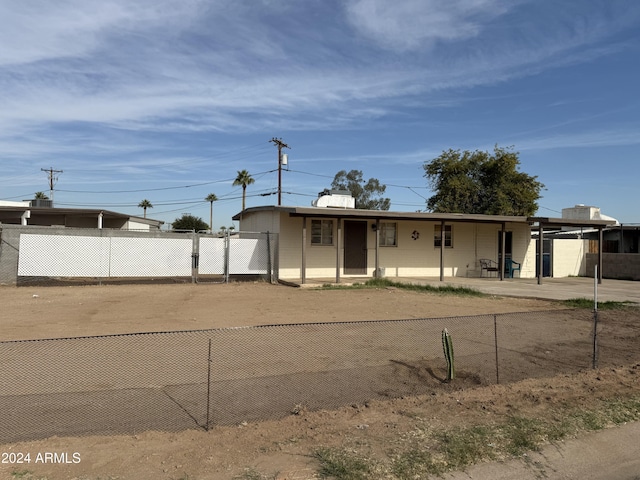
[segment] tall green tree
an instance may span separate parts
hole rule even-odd
[[[43,199],[45,200],[50,198],[44,193],[45,192],[40,191],[34,194],[34,199]]]
[[[138,204],[138,207],[143,208],[144,212],[144,218],[146,218],[147,209],[149,208],[153,208],[153,206],[149,200],[145,199]]]
[[[242,211],[246,210],[245,209],[246,190],[247,186],[253,184],[255,181],[248,172],[247,170],[242,170],[237,172],[238,174],[232,185],[235,186],[242,186],[243,191],[242,200]]]
[[[363,178],[363,172],[359,170],[352,170],[348,172],[345,170],[340,170],[334,177],[331,187],[333,189],[348,190],[355,199],[356,208],[360,209],[379,210],[389,210],[390,206],[390,199],[382,197],[387,187],[380,183],[378,179],[371,178],[365,182]]]
[[[204,200],[210,203],[210,217],[209,228],[212,233],[213,231],[213,202],[218,200],[217,196],[213,193],[210,193]]]
[[[439,157],[424,163],[425,176],[435,194],[427,200],[427,210],[438,213],[459,213],[501,215],[530,216],[537,212],[540,193],[544,186],[536,177],[519,171],[519,153],[509,148],[502,148],[496,145],[493,152],[449,150],[443,152]]]
[[[201,231],[208,230],[208,226],[206,222],[202,219],[189,214],[183,214],[182,217],[176,219],[172,224],[172,228],[175,230],[190,230]]]

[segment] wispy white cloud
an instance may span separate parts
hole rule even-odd
[[[497,35],[491,28],[496,18],[513,13],[523,2],[507,3],[497,0],[457,0],[450,2],[408,0],[390,3],[382,0],[352,0],[345,8],[346,23],[335,20],[338,4],[302,11],[290,2],[264,2],[259,9],[228,1],[114,0],[101,2],[68,0],[51,4],[43,1],[3,2],[0,13],[0,63],[0,97],[7,108],[0,111],[0,128],[14,129],[29,125],[62,122],[90,122],[131,129],[252,130],[275,124],[293,129],[305,122],[316,127],[321,122],[330,128],[382,116],[407,102],[428,102],[429,95],[451,88],[464,88],[495,83],[604,53],[581,49],[613,27],[611,22],[584,15],[578,25],[568,29],[561,24],[576,11],[561,12],[548,25],[501,26],[503,33]],[[382,43],[392,49],[409,50],[407,54],[386,53],[374,47]],[[434,41],[442,42],[442,49],[429,49]]]
[[[54,2],[43,0],[8,0],[0,4],[0,65],[13,64],[26,64],[34,62],[91,55],[110,35],[134,31],[140,28],[174,28],[197,17],[206,4],[203,0],[186,0],[178,2],[171,0],[110,0],[102,2],[87,0],[61,0]]]
[[[632,5],[622,11],[623,2],[591,2],[588,10],[580,3],[539,2],[494,0],[397,0],[362,0],[307,2],[276,0],[247,3],[228,0],[11,0],[0,3],[0,148],[6,158],[25,159],[55,154],[81,155],[85,151],[104,157],[135,156],[142,166],[153,157],[142,153],[172,148],[170,141],[147,140],[139,134],[151,132],[178,133],[365,129],[370,124],[410,107],[451,106],[465,100],[458,92],[478,85],[492,85],[559,67],[590,61],[625,46],[623,42],[601,45],[598,41],[626,28],[640,17],[640,9]],[[408,163],[440,154],[432,149],[396,156],[393,162]],[[91,126],[83,138],[72,138],[59,130]],[[525,140],[518,148],[540,148],[549,139]],[[631,135],[611,136],[609,141],[632,142]],[[180,158],[180,152],[171,151],[166,158]],[[561,144],[567,137],[550,142]],[[138,134],[134,139],[124,133]]]
[[[639,126],[632,128],[625,126],[618,129],[605,129],[599,130],[589,129],[581,132],[561,134],[554,134],[517,140],[518,150],[522,151],[535,150],[567,149],[574,148],[607,147],[614,147],[640,145],[640,138],[638,135]]]
[[[451,0],[444,2],[437,0],[409,0],[401,2],[391,2],[384,0],[350,0],[347,5],[348,18],[351,24],[364,36],[384,47],[396,50],[414,50],[432,46],[435,42],[461,40],[478,36],[484,28],[484,22],[507,11],[506,4],[501,0]]]

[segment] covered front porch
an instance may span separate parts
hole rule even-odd
[[[493,275],[501,282],[516,275],[522,278],[535,278],[538,285],[542,284],[544,276],[542,246],[545,231],[565,226],[591,227],[600,232],[598,243],[598,282],[602,283],[602,229],[609,223],[605,221],[580,221],[543,217],[526,217],[470,214],[406,213],[352,210],[297,209],[289,214],[290,219],[301,220],[301,234],[302,238],[300,278],[302,285],[315,277],[326,278],[330,263],[334,263],[335,276],[333,282],[342,283],[345,278],[355,278],[351,257],[363,255],[359,277],[432,278],[436,272],[440,283],[452,279],[480,277]],[[319,219],[330,219],[335,225],[334,241],[329,247],[334,253],[325,252],[322,258],[323,270],[318,269],[312,242],[313,230],[308,225]],[[353,226],[362,224],[363,240],[353,248]],[[394,235],[391,250],[386,242],[389,222],[392,222]],[[537,230],[539,241],[531,241],[531,229]],[[421,236],[426,231],[426,242]]]

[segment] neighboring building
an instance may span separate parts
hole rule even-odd
[[[593,276],[599,248],[602,248],[603,259],[601,267],[604,277],[611,278],[640,280],[640,256],[638,256],[640,239],[640,225],[622,225],[616,219],[602,214],[599,207],[580,205],[562,210],[562,218],[568,220],[586,221],[603,220],[610,224],[602,229],[584,227],[578,228],[557,228],[544,234],[544,276],[562,277],[569,276]],[[532,238],[537,241],[538,232],[532,231]]]
[[[532,242],[531,227],[538,222],[542,229],[558,228],[563,225],[602,228],[611,222],[604,220],[572,220],[511,216],[395,212],[349,208],[264,206],[247,209],[233,218],[240,221],[240,231],[266,231],[279,234],[279,278],[305,282],[307,278],[335,278],[338,283],[342,276],[357,277],[385,276],[390,277],[478,277],[483,274],[480,259],[489,259],[505,269],[501,252],[505,252],[504,261],[511,260],[520,263],[520,277],[536,278],[539,262],[536,253],[536,242]],[[333,204],[324,191],[316,204]],[[340,198],[340,205],[346,203]]]
[[[130,230],[159,230],[164,222],[147,218],[138,217],[100,209],[84,209],[56,208],[49,206],[36,206],[43,200],[34,200],[22,202],[0,202],[0,224],[7,224],[85,228],[104,228]]]

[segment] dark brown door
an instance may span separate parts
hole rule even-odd
[[[344,274],[367,274],[367,222],[361,221],[344,221]]]

